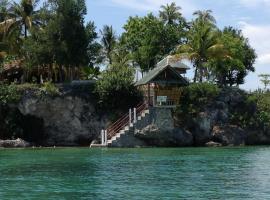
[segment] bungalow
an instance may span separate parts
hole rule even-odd
[[[135,83],[135,86],[139,88],[142,92],[144,96],[144,100],[148,105],[156,107],[174,107],[179,105],[179,100],[181,95],[182,87],[186,86],[189,84],[187,80],[184,76],[189,68],[188,66],[184,64],[180,61],[171,56],[168,56],[158,63],[156,67],[152,70],[147,73],[142,79]]]

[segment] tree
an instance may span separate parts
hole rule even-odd
[[[100,97],[101,102],[102,106],[106,107],[108,109],[115,109],[120,107],[127,110],[131,106],[135,106],[141,99],[140,93],[134,85],[134,69],[127,64],[122,63],[124,62],[119,63],[113,60],[112,65],[108,66],[107,70],[106,70],[101,74],[101,78],[97,82],[96,89]]]
[[[126,24],[124,26],[125,31],[120,39],[124,41],[123,44],[128,50],[132,56],[132,60],[138,65],[139,65],[142,71],[145,72],[155,67],[156,63],[160,61],[164,56],[170,54],[175,48],[179,44],[183,43],[184,28],[181,27],[183,26],[178,24],[170,25],[166,24],[158,18],[151,13],[144,17],[130,17]]]
[[[101,41],[101,43],[105,52],[105,54],[109,62],[109,64],[112,64],[112,60],[111,55],[117,41],[117,39],[115,31],[114,31],[112,26],[105,25],[102,31],[100,31],[102,36]]]
[[[168,24],[172,25],[176,23],[180,20],[181,20],[182,16],[181,11],[180,13],[181,7],[177,6],[175,2],[173,2],[170,4],[162,5],[161,8],[160,12],[159,10],[159,15],[162,20],[163,21]]]
[[[260,74],[259,76],[261,79],[260,80],[264,86],[266,90],[267,88],[270,84],[270,74]]]
[[[218,39],[220,43],[222,43],[226,51],[229,55],[229,57],[217,58],[219,57],[213,58],[209,61],[209,66],[213,79],[223,86],[228,85],[232,86],[236,84],[236,85],[243,84],[246,76],[250,71],[254,72],[254,66],[256,55],[254,49],[250,47],[247,39],[243,35],[241,31],[230,27],[225,27]]]
[[[211,11],[207,10],[208,11],[198,11],[193,14],[198,17],[192,22],[191,28],[188,34],[188,40],[187,44],[180,45],[177,52],[176,56],[190,60],[195,68],[194,81],[195,83],[198,79],[200,83],[203,81],[203,77],[209,78],[209,75],[207,67],[207,63],[211,58],[218,57],[226,57],[226,52],[225,52],[222,44],[218,43],[218,39],[219,35],[215,23],[215,18],[211,15]]]
[[[22,32],[23,32],[24,37],[27,38],[28,32],[28,30],[32,28],[33,25],[38,25],[39,23],[39,19],[35,16],[37,16],[38,11],[35,11],[35,7],[36,7],[39,1],[40,0],[21,0],[21,2],[19,3],[14,2],[8,10],[9,12],[5,15],[9,16],[7,20],[13,20],[13,22],[11,26],[9,28],[9,32],[12,33],[13,31],[17,31],[18,29]]]
[[[25,54],[27,57],[28,66],[40,66],[49,69],[49,79],[53,78],[55,82],[67,80],[72,80],[80,77],[81,67],[88,67],[93,68],[94,63],[98,60],[100,49],[100,45],[96,42],[97,36],[95,29],[94,23],[90,22],[85,27],[84,22],[84,17],[86,13],[86,7],[83,0],[73,1],[75,0],[50,0],[47,13],[50,13],[50,18],[45,17],[46,26],[41,29],[34,30],[32,35],[25,41]]]

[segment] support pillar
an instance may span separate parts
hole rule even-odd
[[[136,113],[137,115],[136,111],[137,113],[136,108],[134,108],[134,122],[133,120],[134,124],[137,122],[137,116]]]
[[[132,109],[129,109],[129,126],[131,126],[132,122]]]
[[[105,142],[104,140],[105,145],[107,145],[107,133],[108,133],[106,129],[105,131],[104,138]]]
[[[101,130],[101,144],[104,145],[104,130]]]

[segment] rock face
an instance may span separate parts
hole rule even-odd
[[[218,142],[209,141],[211,142],[208,142],[204,145],[207,147],[220,147],[223,145],[220,143],[216,143]]]
[[[9,148],[25,148],[30,146],[30,143],[27,142],[19,138],[15,140],[0,140],[0,147]]]
[[[232,145],[238,146],[239,145],[244,145],[245,143],[246,138],[246,134],[244,130],[241,128],[237,126],[229,125],[225,125],[227,126],[216,126],[213,128],[212,135],[214,141],[217,142],[221,143],[223,146]]]
[[[247,134],[246,144],[249,145],[269,145],[270,143],[270,130],[264,130],[266,131],[260,130],[247,130],[246,134]]]
[[[194,125],[194,127],[192,132],[194,137],[194,141],[196,145],[202,145],[209,141],[211,138],[212,122],[210,117],[206,114],[208,113],[200,113],[198,118],[196,119],[195,120],[193,127]]]
[[[145,122],[141,123],[144,125],[137,126],[135,132],[135,136],[140,139],[146,142],[147,145],[152,146],[168,147],[171,146],[193,146],[193,137],[190,133],[183,130],[174,126],[174,121],[171,108],[151,108],[149,117],[145,118]]]
[[[45,97],[45,99],[42,99],[34,97],[27,97],[23,99],[20,103],[18,107],[21,113],[26,116],[33,116],[37,118],[42,119],[43,123],[44,130],[43,131],[45,135],[44,141],[44,145],[53,146],[53,145],[60,146],[89,145],[92,140],[97,136],[104,125],[104,123],[100,117],[95,113],[97,113],[93,104],[83,99],[76,96],[65,96],[61,97]]]
[[[136,132],[136,137],[137,137],[146,142],[148,145],[153,146],[167,147],[172,146],[176,146],[174,147],[181,146],[192,146],[193,142],[193,138],[191,134],[183,130],[178,128],[168,129],[167,130],[164,128],[162,129],[153,124],[150,125]]]

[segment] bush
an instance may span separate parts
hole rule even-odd
[[[130,67],[118,65],[113,65],[109,69],[102,73],[102,78],[98,80],[96,86],[96,90],[99,95],[101,107],[112,110],[117,109],[127,109],[132,106],[138,103],[141,99],[141,94],[134,85],[133,80],[134,82],[134,69],[130,68]]]
[[[45,82],[41,88],[41,91],[45,93],[46,94],[53,96],[59,95],[60,94],[59,90],[53,83],[49,82]]]
[[[217,85],[212,84],[208,83],[194,83],[196,84],[192,84],[187,87],[183,89],[183,91],[182,95],[180,99],[180,105],[177,109],[177,113],[183,116],[188,115],[191,117],[195,117],[198,113],[203,111],[207,105],[208,105],[219,95],[220,91],[220,90]]]
[[[15,103],[19,101],[21,97],[21,93],[20,92],[15,84],[5,85],[7,84],[0,84],[0,104],[5,104],[3,105],[10,103]]]

